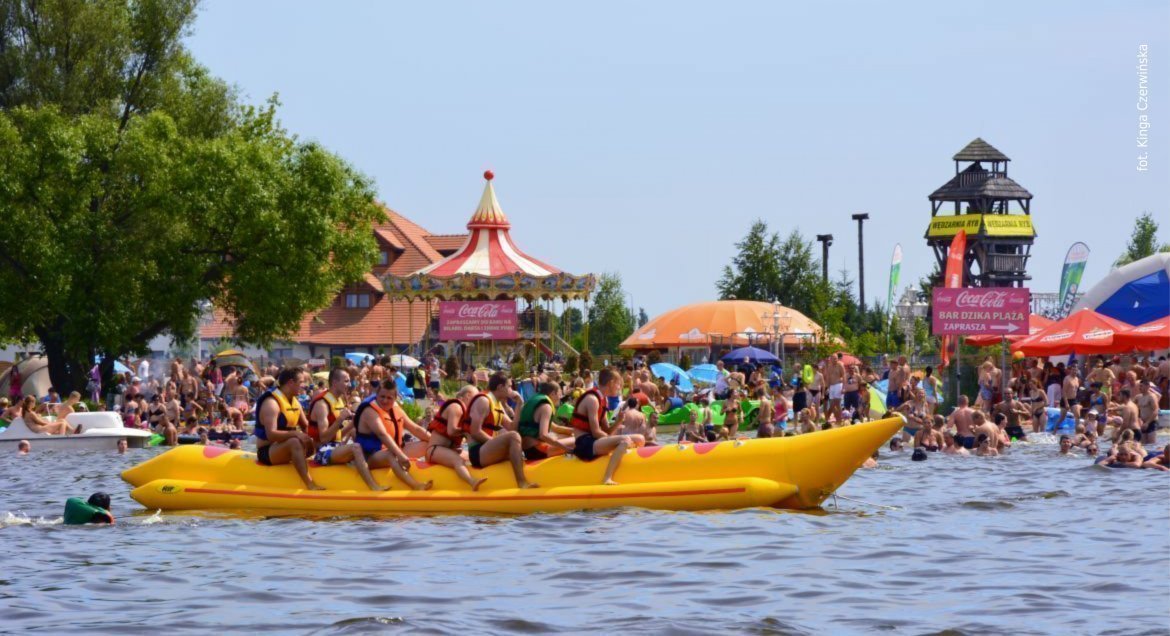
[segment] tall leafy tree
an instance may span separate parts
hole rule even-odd
[[[777,297],[780,284],[779,237],[775,232],[770,232],[766,222],[756,219],[743,239],[735,244],[736,252],[731,264],[724,267],[722,276],[717,283],[717,289],[721,299],[735,298],[743,300],[758,300],[769,301]]]
[[[635,318],[625,303],[625,296],[620,275],[616,273],[607,273],[600,276],[597,289],[588,310],[589,339],[589,349],[595,353],[601,354],[616,352],[619,344],[635,330]]]
[[[1136,219],[1134,228],[1125,250],[1115,262],[1115,266],[1121,266],[1147,257],[1159,252],[1170,252],[1170,243],[1159,243],[1157,237],[1159,225],[1148,211]]]
[[[0,241],[0,338],[40,341],[48,357],[51,380],[60,388],[80,387],[95,354],[105,355],[107,371],[116,356],[143,351],[151,338],[166,331],[181,337],[192,335],[201,306],[209,302],[233,316],[240,339],[261,344],[295,331],[303,315],[328,304],[343,284],[366,273],[376,254],[369,226],[379,215],[369,180],[320,146],[299,141],[277,124],[275,99],[261,108],[240,104],[233,90],[195,63],[182,45],[182,36],[192,28],[197,7],[195,0],[132,0],[35,2],[0,0],[0,216],[5,224]]]

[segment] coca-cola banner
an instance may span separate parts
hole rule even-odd
[[[937,336],[952,335],[972,336],[977,335],[1010,336],[1029,334],[1030,290],[1019,288],[933,288],[932,333]]]
[[[439,340],[518,340],[518,319],[515,301],[444,301],[439,303]]]

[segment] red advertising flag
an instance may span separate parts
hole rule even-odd
[[[948,253],[944,275],[944,287],[949,288],[962,287],[966,245],[966,230],[960,230],[953,239]],[[941,366],[945,367],[949,364],[952,345],[952,338],[944,335],[941,345]]]

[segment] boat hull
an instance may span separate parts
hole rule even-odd
[[[903,425],[900,417],[794,437],[652,447],[628,451],[616,475],[617,486],[600,486],[608,458],[585,462],[572,457],[555,457],[527,464],[526,475],[541,487],[524,490],[517,489],[508,464],[499,464],[471,472],[489,480],[475,493],[448,468],[419,462],[410,469],[416,479],[435,481],[432,491],[410,492],[387,468],[374,471],[375,478],[392,490],[371,493],[351,466],[312,466],[313,479],[327,490],[306,491],[291,466],[268,467],[257,464],[255,454],[208,446],[180,446],[123,472],[122,477],[134,486],[131,496],[150,509],[246,510],[359,514],[406,513],[529,513],[631,506],[654,509],[685,510],[730,509],[761,506],[801,509],[817,507]]]

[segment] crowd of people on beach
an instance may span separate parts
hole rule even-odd
[[[979,368],[977,396],[959,395],[949,413],[941,413],[942,382],[932,367],[912,370],[905,357],[884,358],[877,369],[837,353],[820,362],[804,364],[789,378],[777,367],[746,364],[728,368],[719,361],[714,383],[685,393],[676,381],[654,377],[644,359],[636,357],[600,371],[566,372],[559,363],[547,363],[522,379],[475,369],[453,384],[435,356],[425,356],[418,368],[395,369],[388,356],[344,364],[313,376],[306,367],[220,365],[215,361],[171,359],[163,372],[151,373],[150,360],[140,360],[136,370],[115,374],[112,389],[104,396],[105,407],[120,414],[126,427],[152,430],[166,446],[189,442],[237,447],[254,434],[260,463],[294,465],[307,488],[318,488],[308,470],[309,464],[351,464],[371,489],[381,489],[369,470],[387,468],[414,490],[432,486],[410,475],[412,459],[448,466],[475,490],[483,483],[467,470],[507,462],[519,487],[535,486],[525,475],[525,462],[566,453],[587,460],[610,455],[603,482],[611,483],[626,449],[659,444],[660,420],[670,413],[682,413],[674,443],[700,443],[747,438],[799,435],[863,422],[893,412],[905,417],[905,428],[889,449],[911,448],[917,460],[935,452],[953,455],[998,456],[1031,434],[1046,433],[1049,419],[1072,425],[1058,440],[1061,455],[1079,451],[1096,458],[1104,440],[1111,444],[1103,463],[1165,470],[1166,454],[1146,449],[1156,442],[1157,420],[1170,395],[1170,363],[1165,359],[1097,358],[1080,365],[1053,364],[1034,359],[1015,361],[1008,383],[990,357]],[[32,431],[66,435],[80,432],[66,421],[69,413],[86,407],[77,391],[62,399],[52,387],[45,396],[0,397],[0,418],[9,421],[22,416]],[[421,405],[413,420],[402,407],[405,400]],[[870,393],[885,388],[884,405],[878,400]]]

